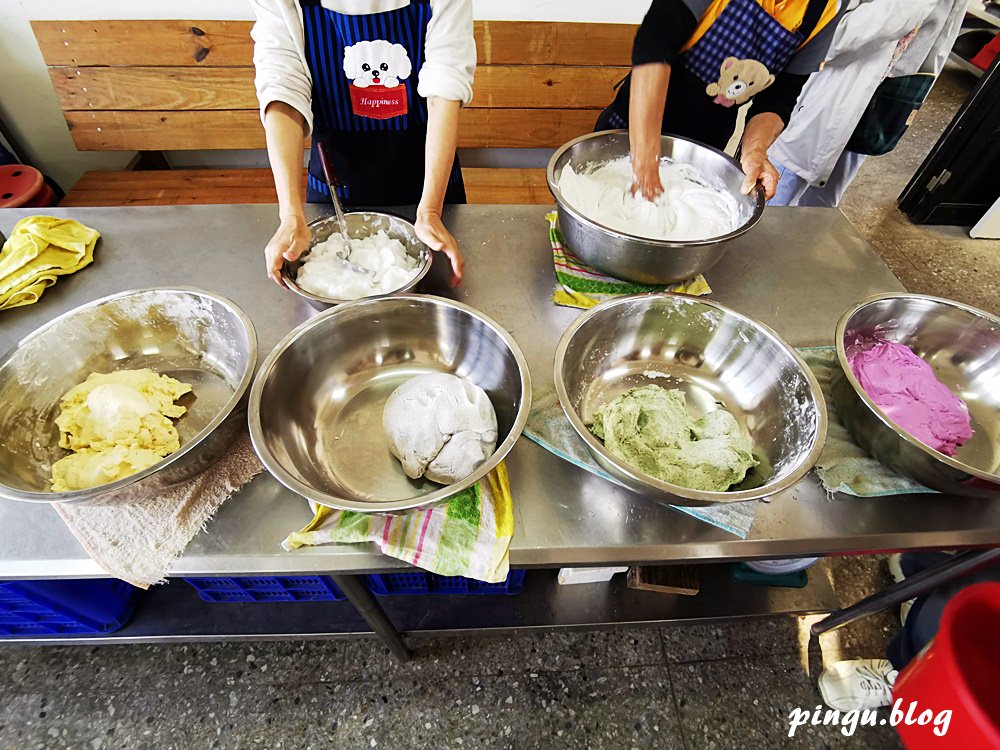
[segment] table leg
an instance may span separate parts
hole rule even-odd
[[[832,613],[824,619],[813,624],[811,630],[814,636],[834,630],[908,600],[927,593],[940,586],[947,584],[964,575],[1000,562],[1000,547],[986,550],[973,550],[959,553],[950,558],[907,578],[850,606]]]
[[[332,574],[330,577],[366,622],[371,626],[373,630],[389,648],[396,657],[403,661],[407,661],[411,655],[411,651],[374,597],[358,576]]]

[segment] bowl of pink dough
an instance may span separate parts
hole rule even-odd
[[[912,293],[869,297],[844,314],[837,325],[836,343],[841,375],[833,382],[832,397],[839,416],[858,444],[886,467],[945,494],[979,497],[1000,497],[1000,318],[957,302]]]

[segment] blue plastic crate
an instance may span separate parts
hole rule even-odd
[[[339,601],[347,599],[335,584],[332,579],[326,576],[292,576],[288,577],[215,577],[183,578],[187,583],[197,590],[200,597],[207,602],[280,602],[303,601]]]
[[[430,573],[416,572],[408,572],[366,575],[368,586],[372,593],[380,596],[434,594],[474,594],[478,595],[493,594],[515,595],[522,592],[526,570],[511,570],[506,581],[499,583],[485,583],[477,580],[459,576],[448,577]]]
[[[116,579],[87,579],[83,580],[22,581],[0,582],[0,638],[4,639],[30,636],[102,634],[114,632],[126,624],[134,611],[137,588]]]

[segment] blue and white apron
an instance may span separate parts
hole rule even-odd
[[[423,186],[428,102],[417,94],[417,79],[424,60],[424,40],[432,12],[429,0],[412,0],[407,6],[391,11],[366,15],[347,15],[323,8],[319,0],[301,0],[305,33],[305,49],[312,78],[313,146],[308,169],[307,198],[308,202],[327,202],[329,193],[317,154],[316,141],[325,143],[337,174],[339,197],[353,206],[385,206],[418,204]],[[445,199],[449,203],[464,203],[466,197],[456,156]]]

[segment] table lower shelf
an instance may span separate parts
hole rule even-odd
[[[737,584],[730,579],[727,565],[699,565],[701,592],[694,597],[629,590],[622,574],[608,583],[559,586],[555,569],[528,571],[523,592],[515,596],[427,595],[376,597],[390,620],[401,633],[410,636],[483,632],[505,633],[549,629],[593,629],[624,625],[654,625],[703,620],[728,620],[782,614],[796,615],[831,611],[840,605],[822,566],[811,569],[809,585],[799,590]],[[206,603],[185,583],[178,581],[143,593],[131,622],[116,633],[101,636],[35,637],[5,640],[1,644],[67,645],[244,640],[289,640],[330,638],[373,634],[349,602],[239,603]]]

